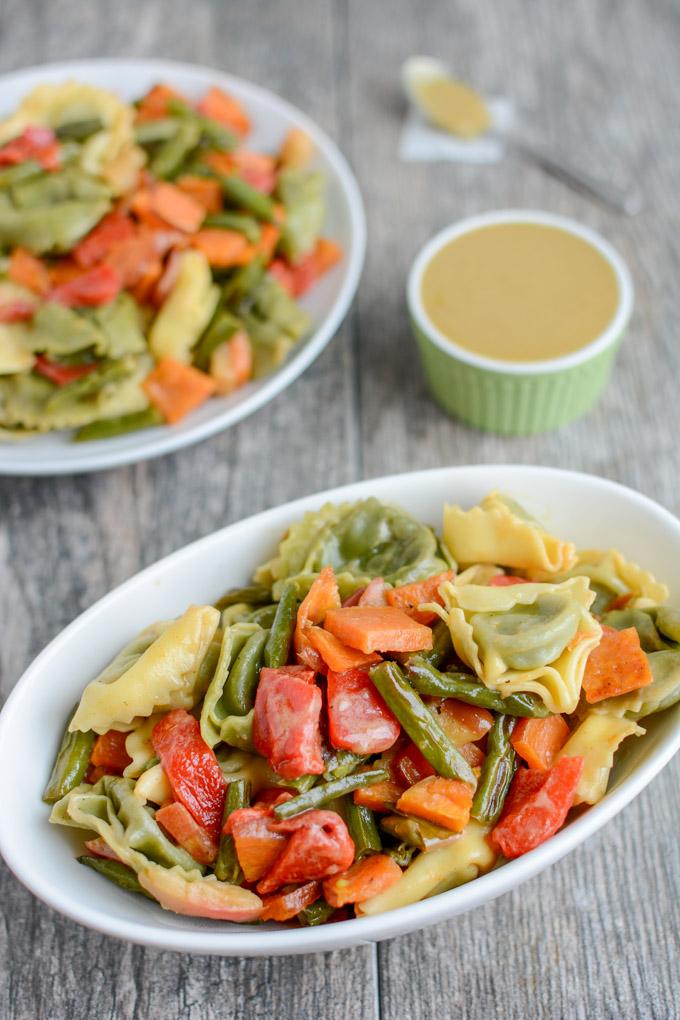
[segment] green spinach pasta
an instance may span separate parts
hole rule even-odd
[[[212,605],[189,606],[178,619],[155,622],[136,636],[87,685],[71,717],[44,793],[53,823],[81,829],[85,843],[79,861],[130,893],[146,896],[172,912],[218,920],[314,925],[399,908],[456,887],[536,848],[560,830],[572,812],[604,798],[621,743],[645,733],[641,721],[680,702],[680,612],[667,604],[667,588],[616,550],[578,552],[574,545],[549,534],[510,498],[492,492],[477,508],[444,507],[441,537],[428,525],[375,499],[323,507],[292,523],[272,557],[258,567],[250,584],[228,591]]]

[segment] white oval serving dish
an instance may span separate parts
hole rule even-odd
[[[366,222],[360,192],[353,173],[334,142],[311,119],[294,106],[265,89],[215,69],[170,61],[101,59],[66,62],[35,67],[0,76],[0,118],[10,113],[25,94],[37,85],[75,79],[108,89],[131,101],[162,80],[191,98],[200,96],[210,85],[218,85],[241,101],[252,117],[253,129],[247,143],[255,149],[272,150],[279,146],[290,127],[300,127],[313,139],[317,151],[314,163],[327,177],[327,214],[323,232],[343,246],[345,258],[300,302],[312,316],[312,330],[273,374],[246,385],[230,396],[211,399],[178,424],[139,431],[105,440],[74,444],[68,431],[55,432],[15,442],[0,442],[0,475],[51,475],[90,472],[148,459],[188,446],[225,429],[256,411],[292,383],[317,357],[337,331],[352,302],[361,275],[366,245]]]
[[[190,602],[211,602],[227,588],[247,581],[254,567],[270,555],[288,524],[327,501],[353,500],[371,495],[400,505],[438,527],[444,502],[456,501],[467,508],[495,487],[513,496],[552,531],[583,546],[608,548],[614,545],[669,584],[672,602],[680,606],[680,522],[658,504],[627,488],[600,478],[548,468],[517,466],[449,467],[367,481],[300,499],[229,526],[178,551],[130,579],[77,618],[35,660],[14,689],[0,715],[0,817],[7,820],[0,829],[0,851],[18,878],[39,898],[76,921],[113,936],[164,949],[201,954],[256,956],[325,951],[393,937],[449,918],[475,908],[538,874],[603,826],[641,791],[680,747],[680,706],[645,720],[646,736],[627,743],[618,757],[606,797],[537,849],[470,883],[425,901],[387,913],[313,928],[286,928],[275,925],[247,926],[182,917],[116,887],[77,863],[79,835],[48,824],[49,808],[40,800],[67,717],[86,684],[130,637],[151,621],[180,614]]]

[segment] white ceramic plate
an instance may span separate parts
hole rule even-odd
[[[40,800],[69,713],[87,683],[139,629],[154,620],[180,614],[190,602],[210,602],[230,586],[247,582],[254,567],[271,554],[288,523],[329,500],[353,500],[371,495],[401,505],[422,519],[438,526],[444,501],[455,501],[470,507],[494,487],[510,494],[559,535],[587,547],[616,547],[670,584],[672,601],[680,606],[680,523],[671,514],[637,492],[595,477],[545,468],[518,466],[481,466],[438,469],[363,482],[302,499],[230,526],[171,555],[132,578],[80,616],[41,653],[19,682],[0,716],[0,818],[12,820],[0,828],[0,850],[17,877],[41,899],[67,916],[102,932],[152,946],[186,952],[242,956],[272,955],[324,951],[388,938],[441,921],[485,903],[543,870],[600,828],[644,788],[680,746],[680,706],[645,721],[646,736],[627,741],[618,757],[607,797],[537,849],[468,884],[422,902],[374,917],[355,919],[316,928],[287,929],[276,925],[241,926],[178,916],[110,884],[75,861],[82,837],[48,823],[49,808]]]
[[[145,430],[107,440],[77,444],[70,441],[71,432],[62,431],[13,443],[0,443],[0,474],[21,475],[49,475],[95,471],[155,457],[203,440],[248,416],[285,389],[313,362],[336,332],[348,310],[358,284],[364,260],[366,231],[362,201],[354,175],[335,144],[313,121],[295,107],[269,91],[218,70],[169,61],[104,59],[61,63],[32,68],[0,77],[0,118],[9,114],[28,91],[38,84],[74,79],[105,87],[131,101],[162,80],[192,98],[200,96],[211,84],[220,86],[243,102],[252,118],[253,130],[247,143],[255,149],[272,150],[279,146],[290,127],[301,127],[315,142],[317,153],[314,165],[323,170],[327,178],[327,214],[323,233],[342,244],[345,258],[301,302],[312,317],[313,325],[309,335],[299,343],[281,367],[270,376],[247,385],[231,396],[211,399],[177,425]]]

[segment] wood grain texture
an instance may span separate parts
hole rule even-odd
[[[194,0],[189,6],[176,0],[0,0],[0,71],[42,61],[99,55],[164,56],[214,65],[256,80],[302,106],[338,140],[358,173],[369,217],[369,255],[355,308],[334,342],[302,379],[254,417],[201,445],[157,461],[89,477],[49,479],[0,479],[0,693],[7,694],[32,657],[71,619],[116,584],[166,553],[228,522],[293,497],[361,477],[452,463],[501,462],[543,463],[590,471],[633,485],[680,513],[677,309],[680,297],[680,145],[675,127],[680,119],[680,9],[677,3],[591,0],[531,3],[522,0],[431,0],[426,6],[402,0]],[[384,945],[316,957],[259,961],[192,958],[124,945],[81,928],[42,906],[0,867],[0,1019],[5,1020],[297,1018],[484,1018],[673,1018],[680,1015],[680,862],[677,851],[680,763],[676,761],[600,835],[533,882],[475,913]],[[407,325],[402,288],[416,248],[435,230],[461,215],[501,206],[531,206],[573,215],[605,233],[631,263],[637,292],[636,313],[613,380],[601,404],[586,419],[552,435],[519,440],[484,436],[446,418],[428,399]],[[399,164],[395,158],[402,108],[397,86],[400,62],[414,51],[441,56],[485,91],[511,94],[537,131],[593,169],[630,169],[643,183],[648,204],[635,220],[614,216],[511,153],[499,166],[476,168],[442,164]]]

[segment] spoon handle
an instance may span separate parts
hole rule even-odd
[[[530,158],[549,173],[564,180],[568,184],[589,193],[616,211],[634,216],[642,208],[642,197],[638,190],[630,186],[591,172],[573,164],[569,158],[534,141],[513,135],[508,139],[517,149]]]

